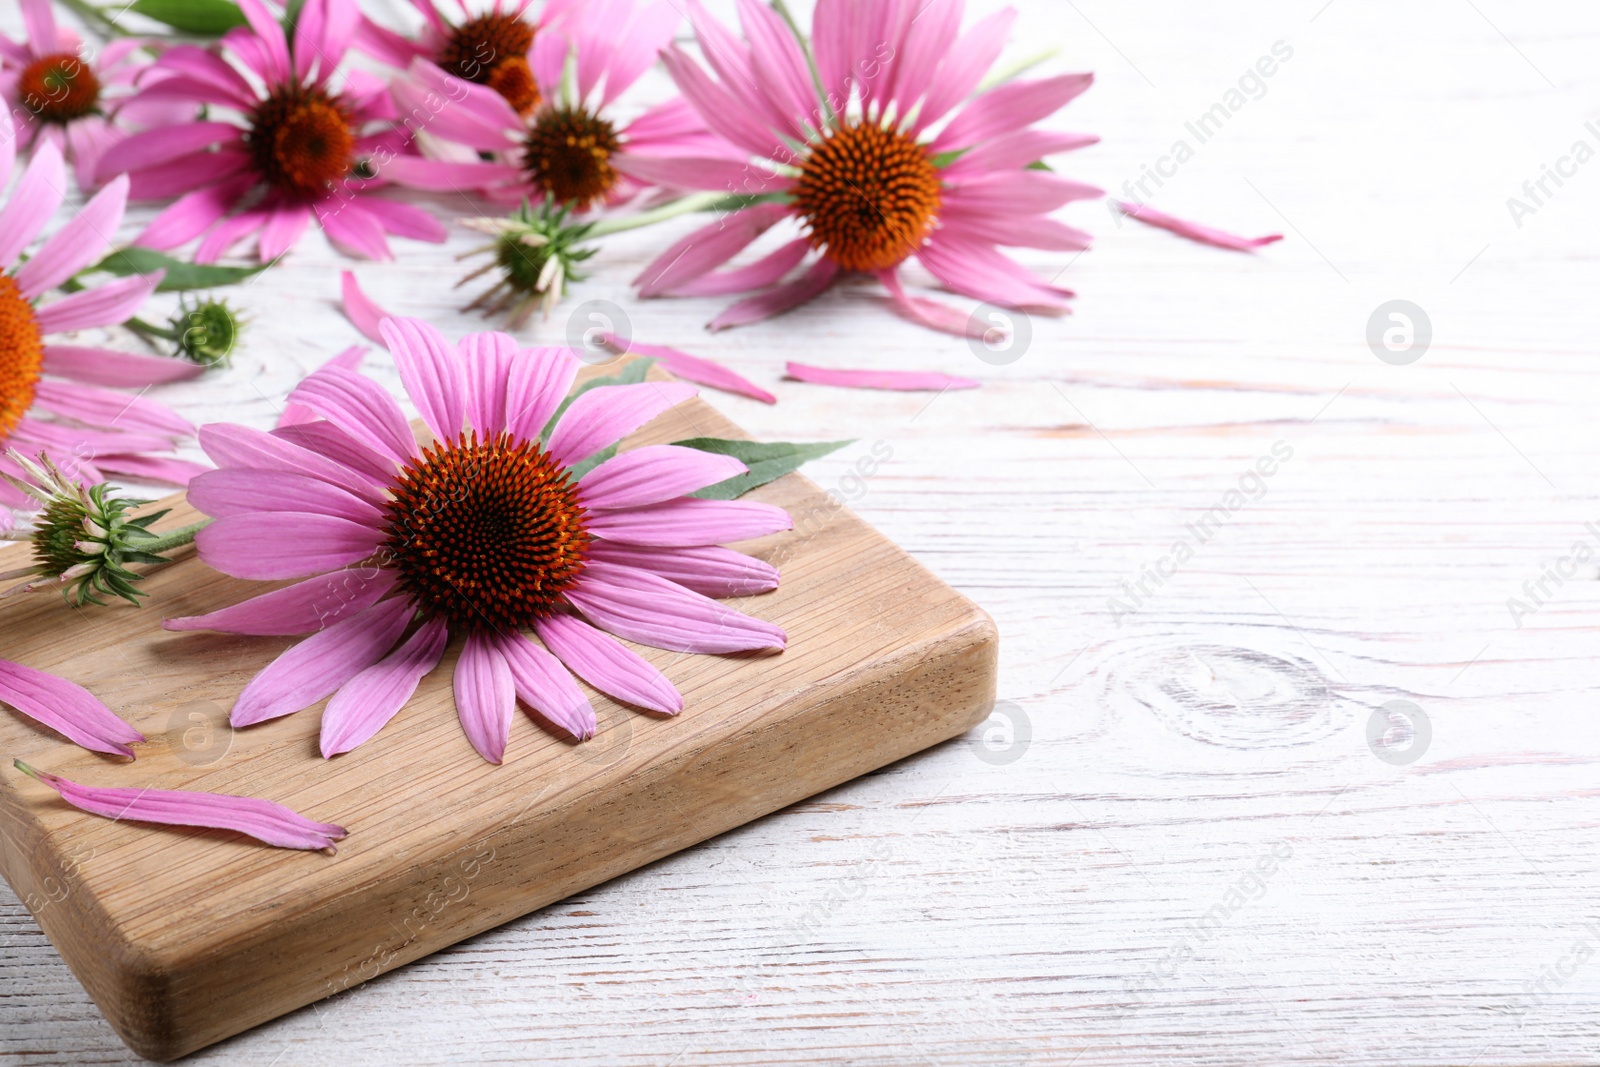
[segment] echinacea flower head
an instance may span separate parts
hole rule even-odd
[[[528,15],[532,0],[494,0],[491,5],[474,13],[462,4],[459,11],[442,11],[435,0],[411,0],[424,19],[421,31],[415,38],[399,34],[363,16],[354,47],[403,70],[416,58],[425,59],[450,75],[495,91],[519,114],[530,114],[542,100],[532,73],[531,54],[539,24]],[[549,20],[573,4],[574,0],[553,0],[544,6],[539,20]]]
[[[109,472],[182,484],[199,468],[169,455],[178,442],[194,433],[190,423],[149,398],[102,387],[107,386],[146,386],[194,377],[202,369],[179,361],[53,341],[51,335],[120,324],[133,315],[162,279],[160,273],[130,276],[47,301],[46,295],[102,256],[124,213],[127,181],[119,178],[106,187],[29,256],[22,255],[62,204],[65,181],[64,161],[53,143],[42,143],[0,213],[0,448],[10,447],[29,455],[47,451],[68,476],[98,483]],[[33,511],[38,502],[0,479],[0,531],[14,526],[13,510]],[[9,116],[0,115],[0,188],[9,177],[14,160]],[[21,477],[27,473],[11,459],[0,456],[0,473]]]
[[[625,119],[619,100],[655,62],[659,51],[668,44],[683,16],[672,0],[597,0],[589,4],[567,5],[536,34],[529,56],[537,103],[521,111],[492,87],[465,79],[423,56],[412,59],[408,77],[397,81],[393,92],[402,112],[435,143],[442,142],[467,158],[396,160],[388,172],[397,183],[443,192],[470,185],[502,200],[552,201],[582,211],[625,202],[657,183],[633,177],[626,162],[636,151],[655,156],[726,154],[727,149],[679,98]],[[492,162],[471,161],[477,152],[491,153]]]
[[[96,48],[56,23],[50,0],[19,0],[27,36],[19,42],[0,33],[0,95],[17,125],[16,134],[25,148],[44,143],[53,144],[73,164],[79,186],[87,189],[92,183],[100,156],[121,136],[110,116],[125,99],[141,66],[138,55],[142,42],[126,37]]]
[[[193,480],[189,501],[216,519],[195,538],[202,561],[234,577],[296,583],[203,616],[167,620],[168,629],[283,635],[310,634],[257,674],[232,708],[235,727],[294,713],[330,696],[321,724],[321,748],[326,757],[355,748],[390,720],[439,661],[451,636],[465,638],[454,672],[454,697],[465,734],[485,760],[502,761],[517,698],[575,737],[593,735],[595,714],[571,675],[622,701],[660,714],[680,711],[683,699],[662,673],[616,638],[679,652],[721,653],[785,647],[784,631],[712,599],[773,590],[779,577],[773,566],[722,545],[792,528],[787,512],[765,503],[700,499],[689,495],[746,469],[731,457],[665,444],[615,453],[618,440],[695,394],[681,382],[598,385],[563,403],[582,363],[570,348],[523,348],[505,333],[470,334],[454,347],[423,321],[394,317],[378,325],[433,439],[420,445],[393,398],[368,378],[335,364],[311,374],[289,399],[318,418],[266,433],[235,425],[203,426],[199,439],[218,469]]]
[[[129,563],[160,564],[169,561],[158,554],[164,543],[148,526],[168,514],[166,509],[136,517],[129,513],[142,502],[114,496],[108,482],[87,486],[66,475],[45,455],[32,460],[13,450],[7,458],[26,473],[22,478],[0,472],[1,478],[40,503],[31,530],[13,530],[0,535],[1,539],[31,542],[34,563],[17,570],[0,573],[0,582],[23,577],[28,580],[0,593],[0,598],[50,585],[59,586],[69,602],[102,604],[101,596],[117,596],[138,607],[141,592],[133,585],[143,577],[127,568]]]
[[[1036,166],[1046,156],[1094,143],[1094,136],[1042,130],[1034,127],[1090,86],[1092,75],[1076,74],[985,87],[984,78],[1000,54],[1015,14],[1007,8],[960,32],[965,0],[817,0],[809,46],[776,11],[757,0],[737,0],[744,40],[710,17],[696,0],[688,0],[688,13],[704,53],[704,66],[674,45],[662,55],[669,72],[703,121],[740,152],[741,161],[633,153],[625,165],[639,179],[751,197],[755,202],[693,234],[665,252],[637,280],[642,295],[713,295],[765,290],[730,307],[712,322],[713,329],[757,321],[810,301],[846,272],[879,277],[902,312],[925,325],[955,333],[970,332],[969,317],[938,302],[905,294],[897,271],[913,257],[950,290],[1002,306],[1064,312],[1071,293],[1035,276],[999,247],[1083,250],[1089,236],[1047,216],[1069,201],[1100,196],[1102,191]],[[718,270],[765,232],[789,219],[801,234],[747,267]]]
[[[371,195],[384,184],[383,164],[408,148],[409,136],[394,124],[396,114],[386,84],[366,72],[340,70],[360,15],[353,0],[307,0],[298,12],[292,43],[260,0],[239,0],[248,24],[228,31],[216,52],[185,44],[167,49],[142,78],[138,102],[187,102],[191,117],[133,134],[100,164],[100,176],[126,172],[131,179],[130,196],[143,200],[179,197],[140,233],[136,243],[153,249],[170,250],[204,234],[193,258],[211,263],[247,237],[257,235],[260,260],[270,263],[294,246],[315,218],[331,240],[349,252],[375,259],[391,259],[387,234],[441,243],[446,234],[441,222],[416,207]],[[197,122],[192,113],[204,106],[207,117]]]

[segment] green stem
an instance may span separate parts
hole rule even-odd
[[[190,525],[169,532],[151,541],[141,541],[134,543],[134,547],[141,552],[157,555],[192,543],[199,531],[209,525],[214,520],[207,518]]]
[[[123,324],[129,329],[147,338],[155,337],[175,342],[179,339],[179,335],[176,331],[156,326],[136,317],[132,317]]]
[[[97,25],[102,31],[112,36],[131,36],[130,32],[119,25],[101,9],[87,0],[61,0],[62,4],[87,22]]]
[[[715,209],[725,206],[743,206],[747,199],[718,193],[707,192],[689,195],[656,208],[633,215],[601,220],[589,227],[584,237],[597,237],[647,226],[686,214]]]

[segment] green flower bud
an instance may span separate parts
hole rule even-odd
[[[244,322],[224,300],[206,299],[192,304],[185,302],[168,322],[176,336],[177,356],[206,367],[226,365],[242,331]]]
[[[462,225],[493,237],[493,241],[460,257],[490,255],[491,261],[462,278],[457,287],[493,271],[499,276],[495,284],[467,306],[490,315],[509,312],[508,327],[514,329],[525,323],[535,309],[542,308],[546,317],[563,295],[568,282],[585,278],[577,266],[596,254],[596,247],[581,247],[593,224],[568,224],[571,207],[558,207],[550,196],[536,209],[527,202],[505,219],[460,219]]]

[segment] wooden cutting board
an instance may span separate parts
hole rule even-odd
[[[638,648],[680,687],[686,709],[671,719],[639,712],[590,691],[601,726],[595,739],[573,744],[518,713],[503,766],[488,765],[473,751],[457,723],[450,682],[459,639],[393,722],[355,752],[327,761],[317,753],[320,706],[239,732],[228,727],[228,710],[244,683],[294,639],[166,633],[161,617],[205,613],[268,587],[220,576],[190,556],[151,574],[148,607],[69,608],[54,592],[19,598],[0,607],[0,655],[83,683],[149,738],[131,764],[83,751],[5,707],[0,714],[0,869],[126,1044],[149,1059],[181,1056],[962,733],[986,718],[996,693],[997,634],[990,618],[808,480],[791,474],[749,495],[789,509],[795,531],[739,546],[782,566],[782,588],[736,604],[787,629],[790,647],[782,653],[700,657]],[[349,830],[336,856],[271,849],[229,833],[116,822],[80,812],[10,766],[13,758],[88,784],[207,790],[265,797]],[[698,399],[662,416],[623,446],[743,433]],[[179,494],[163,530],[198,518]],[[870,450],[862,445],[862,477],[841,485],[846,495],[871,480]],[[0,553],[0,571],[24,564],[24,545]]]

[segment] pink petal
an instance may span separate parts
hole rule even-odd
[[[408,422],[393,398],[373,380],[361,374],[336,366],[325,366],[304,379],[290,394],[288,402],[302,405],[313,412],[328,419],[358,441],[400,464],[404,464],[419,453],[417,442]]]
[[[839,273],[839,268],[830,260],[824,258],[819,260],[800,278],[769,291],[746,299],[731,306],[718,315],[710,324],[710,329],[719,330],[760,321],[792,309],[818,296],[830,286]]]
[[[731,370],[713,362],[673,348],[626,341],[608,333],[602,342],[624,353],[657,359],[662,367],[678,378],[772,404],[776,403],[776,397]]]
[[[989,140],[962,153],[960,157],[941,170],[947,178],[985,171],[1022,168],[1053,155],[1096,144],[1101,140],[1098,135],[1060,132],[1025,127]]]
[[[779,587],[779,569],[761,560],[721,546],[655,547],[629,545],[597,539],[589,548],[590,558],[644,569],[708,597],[739,597],[769,592]]]
[[[762,258],[742,267],[721,271],[708,272],[699,278],[676,287],[672,294],[679,296],[715,296],[746,292],[764,288],[777,283],[803,261],[810,248],[809,238],[801,237],[787,243]]]
[[[70,804],[82,810],[119,821],[130,821],[237,831],[271,846],[295,849],[333,851],[335,842],[347,836],[342,827],[314,822],[273,801],[225,794],[145,788],[91,787],[36,770],[18,761],[17,766],[61,795]]]
[[[363,197],[362,205],[364,210],[375,219],[387,234],[434,243],[443,243],[447,238],[448,232],[444,224],[427,212],[413,205],[375,196]]]
[[[396,574],[391,568],[359,567],[320,575],[206,614],[163,619],[163,628],[170,631],[212,631],[259,636],[287,636],[313,633],[360,613],[373,605],[393,588]]]
[[[382,503],[386,496],[350,466],[276,435],[234,424],[208,424],[200,428],[198,436],[201,447],[217,467],[288,471],[304,474],[327,481],[375,503]]]
[[[214,568],[235,577],[262,580],[299,578],[348,566],[372,555],[384,541],[385,533],[375,525],[321,514],[296,512],[256,512],[221,516],[197,533],[195,542],[201,559]]]
[[[938,330],[959,336],[982,337],[987,326],[976,321],[973,315],[928,298],[910,296],[903,288],[896,269],[891,268],[877,273],[880,279],[889,291],[897,309],[914,321]]]
[[[169,250],[185,244],[215,224],[237,204],[256,183],[254,173],[246,173],[196,190],[181,197],[157,215],[134,240],[136,245],[161,250]]]
[[[781,204],[761,204],[720,218],[678,241],[664,252],[634,280],[642,297],[661,296],[695,280],[731,259],[789,213],[789,206]]]
[[[172,162],[219,144],[235,145],[243,141],[245,130],[232,123],[212,121],[195,121],[176,125],[155,128],[132,134],[121,140],[114,155],[103,159],[96,175],[97,181],[107,181],[115,176]]]
[[[684,707],[681,695],[658,669],[613,638],[576,617],[556,614],[539,621],[535,626],[539,636],[564,665],[597,689],[620,701],[649,710],[674,715]]]
[[[146,740],[142,734],[117,716],[103,703],[76,683],[21,664],[0,660],[0,702],[56,731],[74,743],[93,751],[133,758],[135,754],[128,744]]]
[[[917,116],[914,131],[919,132],[940,119],[976,89],[1007,43],[1017,12],[1012,8],[1005,8],[987,17],[971,28],[956,41],[945,58]]]
[[[507,422],[506,400],[510,364],[517,355],[518,349],[515,339],[504,333],[482,332],[465,335],[458,343],[457,350],[468,389],[468,423],[482,438],[497,435],[505,430]]]
[[[579,484],[580,495],[586,507],[602,509],[628,508],[657,503],[689,494],[747,471],[745,464],[734,458],[676,445],[651,445],[630,450],[603,462],[583,477]]]
[[[418,87],[433,93],[446,103],[431,116],[430,126],[441,123],[440,131],[444,137],[481,150],[494,151],[511,147],[525,128],[522,118],[498,92],[451,75],[432,63],[422,59],[413,60],[408,72]]]
[[[423,191],[458,193],[471,190],[482,190],[508,183],[520,183],[526,180],[524,172],[518,166],[488,162],[436,160],[416,156],[396,155],[381,166],[381,177],[400,186]]]
[[[40,406],[59,415],[90,425],[111,429],[125,429],[180,438],[192,436],[195,428],[180,416],[154,401],[142,396],[101,389],[79,383],[44,380],[35,383],[35,399]]]
[[[1256,238],[1248,238],[1232,234],[1212,227],[1175,217],[1146,205],[1138,205],[1115,201],[1116,207],[1130,217],[1155,227],[1161,228],[1198,242],[1236,251],[1249,251],[1282,240],[1282,234],[1274,234]]]
[[[193,257],[195,262],[205,264],[214,263],[239,243],[262,229],[270,217],[270,212],[264,208],[242,212],[221,221],[206,235],[197,248]]]
[[[358,475],[373,487],[381,490],[393,484],[399,469],[395,463],[352,438],[346,432],[321,418],[310,422],[281,426],[272,431],[272,436],[301,447],[333,461]]]
[[[47,345],[44,349],[43,372],[88,383],[112,387],[141,386],[193,379],[204,373],[205,367],[174,358],[75,346]]]
[[[1014,82],[982,93],[965,106],[941,131],[929,148],[934,154],[972,145],[1032,124],[1049,116],[1089,88],[1094,81],[1091,73],[1063,75],[1046,79]]]
[[[94,288],[71,294],[37,309],[36,320],[43,334],[63,333],[90,327],[117,325],[134,315],[164,277],[164,270],[147,274],[124,278],[102,284]]]
[[[750,48],[751,71],[758,79],[758,85],[776,110],[790,119],[809,118],[817,107],[815,87],[799,43],[780,15],[759,0],[736,0],[740,21]]]
[[[270,84],[279,85],[289,81],[291,72],[288,45],[281,26],[274,15],[258,0],[236,0],[250,27],[260,42],[263,65],[262,73]]]
[[[517,696],[522,702],[579,740],[593,737],[597,729],[597,721],[592,706],[558,659],[519,633],[497,635],[494,639],[510,670]]]
[[[669,547],[718,544],[760,537],[792,529],[791,518],[784,509],[758,501],[682,498],[636,508],[593,511],[588,517],[587,528],[599,537],[627,544]]]
[[[0,214],[0,269],[10,268],[20,254],[41,231],[60,205],[64,197],[66,173],[60,150],[47,144],[36,148],[31,161]]]
[[[59,50],[61,46],[58,29],[49,0],[20,0],[21,12],[29,43],[37,55],[46,55]]]
[[[59,285],[99,258],[110,244],[110,237],[122,223],[122,213],[128,202],[128,178],[117,178],[95,195],[66,225],[57,230],[14,276],[24,297],[34,299]]]
[[[790,362],[786,366],[786,377],[817,384],[854,388],[907,391],[940,391],[948,389],[967,389],[980,387],[982,383],[978,380],[934,372],[830,369]]]
[[[302,710],[333,694],[348,681],[384,656],[402,635],[413,614],[412,602],[407,597],[394,597],[353,616],[341,620],[295,644],[256,675],[241,693],[229,718],[234,727],[243,727]]]
[[[572,604],[592,622],[618,636],[663,649],[682,652],[713,653],[785,648],[786,636],[780,627],[743,614],[648,572],[592,559],[584,569],[582,581],[567,594]]]
[[[188,501],[207,515],[215,518],[273,512],[304,513],[343,519],[375,529],[383,525],[385,513],[383,509],[321,479],[283,471],[225,469],[207,471],[196,477],[188,486]]]
[[[146,481],[153,481],[178,486],[185,486],[193,477],[211,468],[184,460],[155,456],[131,454],[97,454],[94,458],[97,466],[107,475],[119,474]]]
[[[711,129],[741,149],[763,158],[783,158],[787,150],[780,139],[766,127],[761,117],[708,75],[702,67],[675,45],[661,52],[661,60],[677,87]]]
[[[892,85],[889,96],[907,106],[919,99],[934,86],[939,65],[949,52],[957,37],[964,8],[963,0],[931,0],[920,7],[915,18],[908,27],[903,41],[891,67]]]
[[[646,382],[633,385],[602,386],[590,389],[577,397],[563,415],[550,438],[548,451],[557,461],[569,466],[574,465],[638,429],[664,412],[698,394],[694,386],[676,382]]]
[[[302,204],[283,204],[274,209],[269,216],[259,238],[259,255],[262,261],[276,260],[288,252],[301,238],[310,224],[312,213],[310,209]]]
[[[650,156],[628,152],[613,157],[612,162],[616,169],[643,182],[675,188],[714,191],[740,195],[751,195],[788,189],[794,183],[792,178],[759,169],[742,160],[723,158],[701,158],[681,156]]]
[[[227,93],[229,102],[242,111],[249,111],[256,104],[256,96],[248,81],[231,65],[215,53],[194,45],[181,44],[166,46],[155,68],[178,71],[191,78],[207,83]]]
[[[1058,312],[1066,310],[1071,291],[1044,282],[992,246],[964,240],[954,233],[939,231],[935,238],[929,240],[917,252],[917,259],[951,290],[1005,307],[1016,308],[1036,307]]]
[[[1025,215],[1009,215],[964,209],[958,205],[946,205],[941,211],[941,234],[965,242],[989,243],[1003,246],[1036,248],[1060,251],[1082,251],[1092,246],[1092,235],[1049,218]]]
[[[347,250],[376,261],[386,261],[393,258],[382,227],[376,218],[367,212],[359,198],[339,201],[323,201],[316,206],[319,221],[327,237]]]
[[[493,639],[481,633],[472,633],[468,637],[455,669],[453,685],[459,720],[469,740],[482,757],[490,763],[499,764],[503,759],[516,698],[515,685],[510,667]]]
[[[342,271],[341,279],[342,308],[346,316],[364,336],[380,344],[387,343],[379,331],[379,323],[390,315],[365,295],[353,271]]]
[[[656,61],[660,51],[670,43],[683,17],[681,11],[669,0],[659,0],[636,10],[624,33],[616,34],[617,48],[606,67],[604,90],[599,104],[603,109],[634,84]]]
[[[290,402],[286,404],[275,425],[275,429],[316,421],[320,416],[304,405]],[[367,351],[365,346],[349,346],[323,364],[323,369],[338,367],[354,372],[359,370],[359,366]]]
[[[1074,200],[1093,199],[1105,194],[1098,187],[1064,178],[1054,174],[1035,170],[985,172],[947,181],[944,194],[948,204],[968,211],[1015,215],[1046,213]]]
[[[536,440],[569,392],[581,362],[570,348],[540,347],[521,350],[511,364],[508,375],[506,397],[507,429],[513,438],[524,440]]]
[[[320,750],[325,758],[353,750],[380,731],[410,699],[421,680],[438,665],[448,641],[448,629],[444,618],[435,618],[423,624],[399,647],[340,687],[325,707],[320,728]]]
[[[463,375],[452,348],[434,327],[418,319],[406,317],[392,317],[379,322],[380,335],[394,357],[407,394],[436,438],[444,442],[453,441],[462,431],[466,421],[467,391]]]

